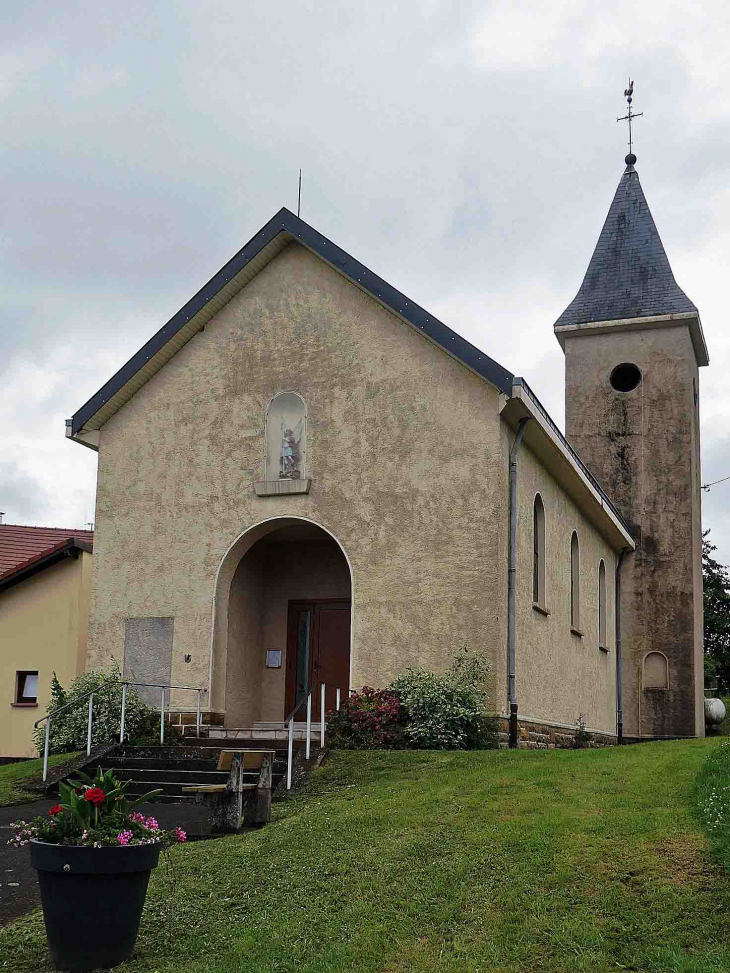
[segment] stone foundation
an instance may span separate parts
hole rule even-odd
[[[166,722],[173,727],[183,727],[197,724],[197,711],[174,711],[166,714]],[[207,711],[201,711],[201,725],[208,725],[223,726],[224,722],[224,714]]]
[[[575,745],[575,739],[578,728],[557,726],[518,720],[518,749],[573,749]],[[615,735],[589,732],[590,739],[582,745],[588,748],[594,748],[615,745],[617,741]],[[509,744],[509,720],[505,718],[499,718],[499,748],[507,748]]]

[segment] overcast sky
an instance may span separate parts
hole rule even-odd
[[[701,372],[703,483],[730,475],[730,332],[726,323],[726,279],[730,262],[730,11],[725,1],[614,0],[600,13],[588,2],[422,0],[416,3],[281,0],[267,4],[230,0],[128,0],[123,4],[33,1],[5,6],[0,19],[1,182],[3,193],[0,500],[6,523],[78,527],[93,519],[97,454],[64,439],[64,421],[284,204],[295,210],[298,168],[304,168],[302,218],[532,385],[561,427],[563,422],[563,356],[551,327],[579,287],[622,171],[627,150],[622,91],[630,74],[635,80],[637,170],[678,282],[700,310],[712,364]],[[703,495],[703,518],[725,563],[730,562],[730,481]]]

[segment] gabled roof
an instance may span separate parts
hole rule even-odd
[[[48,567],[70,557],[75,559],[81,551],[91,554],[93,550],[93,531],[68,531],[52,528],[24,527],[13,525],[0,525],[0,591],[13,586],[38,573]]]
[[[86,403],[67,422],[67,436],[96,449],[95,432],[150,378],[289,243],[296,241],[395,314],[503,392],[509,394],[513,375],[496,362],[356,260],[286,208],[282,209],[193,297]]]
[[[0,524],[0,576],[36,557],[47,552],[60,543],[72,538],[77,539],[91,545],[94,537],[94,531],[71,528],[55,528],[4,524]]]
[[[676,282],[633,164],[635,157],[627,156],[627,165],[619,184],[585,276],[577,295],[555,323],[555,328],[600,322],[644,318],[656,318],[668,315],[696,318],[701,338],[698,310]]]

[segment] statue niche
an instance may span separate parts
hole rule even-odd
[[[269,481],[280,480],[297,480],[305,477],[306,438],[306,408],[303,398],[296,392],[281,392],[270,401],[266,419],[266,444],[265,479]]]

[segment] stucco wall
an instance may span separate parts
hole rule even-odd
[[[0,593],[0,680],[4,696],[0,704],[0,756],[35,756],[36,752],[32,742],[33,723],[46,713],[50,699],[51,678],[54,671],[65,688],[83,670],[87,615],[85,609],[91,555],[82,552],[77,559],[67,559]],[[16,671],[39,671],[37,707],[14,707]]]
[[[290,245],[123,407],[101,430],[89,657],[96,665],[121,656],[124,617],[175,616],[172,680],[208,686],[212,612],[217,569],[230,546],[248,528],[272,516],[309,517],[332,532],[349,556],[354,578],[353,685],[382,685],[410,664],[444,668],[461,642],[502,657],[506,575],[499,514],[502,509],[497,392],[298,245]],[[294,389],[304,396],[308,409],[308,474],[313,478],[310,495],[257,498],[251,484],[263,477],[264,410],[274,393]],[[225,708],[224,690],[217,687],[211,703],[216,710]]]
[[[582,713],[589,728],[609,734],[616,732],[614,587],[615,553],[609,544],[544,468],[525,443],[518,455],[517,494],[518,512],[517,530],[516,629],[516,682],[520,718],[538,723],[550,721],[571,726]],[[544,504],[546,541],[545,616],[533,608],[533,501],[539,491]],[[571,632],[571,537],[574,530],[578,533],[580,549],[580,624],[582,637]],[[598,570],[602,558],[606,569],[606,619],[609,652],[600,651],[598,641]],[[506,457],[515,434],[503,423],[503,450]],[[508,712],[506,677],[502,685],[503,712]]]
[[[638,545],[622,570],[622,628],[624,651],[624,728],[627,735],[666,736],[704,733],[702,643],[701,523],[698,406],[694,400],[698,385],[698,370],[688,328],[683,326],[629,333],[597,335],[566,339],[566,429],[568,437],[636,530]],[[663,693],[642,691],[642,662],[651,650],[664,652],[670,661],[670,690]],[[610,385],[611,370],[623,361],[637,364],[644,376],[636,390],[619,394]]]

